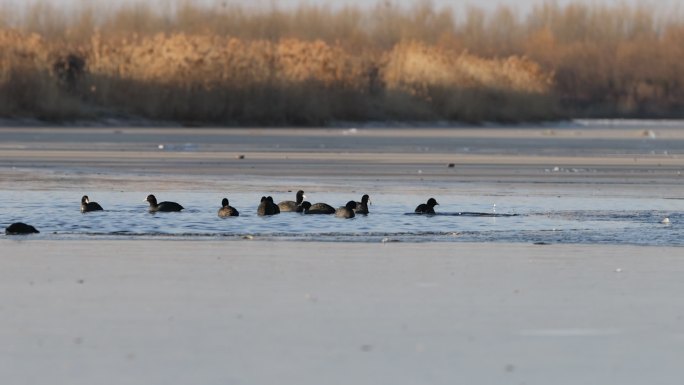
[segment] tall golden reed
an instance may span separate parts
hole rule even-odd
[[[504,6],[489,14],[473,7],[455,18],[449,9],[436,9],[427,2],[407,9],[383,2],[368,10],[350,7],[335,9],[314,6],[256,11],[221,3],[205,9],[184,1],[175,9],[154,9],[144,1],[105,15],[88,6],[75,13],[64,12],[45,2],[27,10],[21,22],[11,17],[0,18],[0,115],[7,117],[35,117],[58,120],[132,115],[192,123],[235,125],[319,125],[341,120],[413,121],[417,120],[512,121],[555,119],[560,116],[674,116],[681,109],[684,97],[679,85],[684,84],[684,24],[677,18],[659,19],[653,10],[622,5],[610,7],[573,4],[564,7],[548,4],[536,7],[523,19]]]

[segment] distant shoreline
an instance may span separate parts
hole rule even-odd
[[[279,126],[257,125],[224,125],[205,123],[187,123],[163,120],[156,120],[137,117],[113,117],[98,119],[83,119],[60,122],[30,118],[0,118],[0,128],[17,128],[21,127],[32,128],[141,128],[190,129],[285,129],[401,129],[446,129],[529,128],[579,128],[588,127],[601,128],[655,127],[661,127],[684,128],[684,118],[664,118],[660,119],[648,118],[573,118],[533,122],[505,123],[491,122],[471,123],[459,121],[398,121],[394,120],[382,121],[335,121],[323,126],[303,126],[283,125]]]

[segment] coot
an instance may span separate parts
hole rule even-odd
[[[277,204],[281,212],[296,212],[306,196],[304,195],[304,191],[300,190],[296,193],[296,201],[283,201]]]
[[[88,195],[84,195],[81,200],[81,212],[101,211],[104,209],[96,202],[90,202]]]
[[[372,204],[369,198],[369,195],[365,194],[364,194],[360,202],[356,202],[356,206],[353,211],[357,214],[369,214],[368,205],[368,204]]]
[[[260,216],[280,214],[280,210],[278,206],[273,202],[273,198],[269,196],[267,197],[262,196],[260,204],[257,210],[257,214]]]
[[[178,212],[184,209],[181,205],[175,202],[170,202],[166,201],[158,203],[156,197],[151,194],[147,196],[145,201],[149,203],[149,212]]]
[[[17,222],[10,225],[5,229],[5,234],[10,235],[23,235],[28,234],[39,233],[39,231],[34,227],[30,225],[21,222]]]
[[[335,215],[336,217],[345,218],[353,218],[355,215],[354,210],[357,206],[357,202],[353,201],[349,201],[344,207],[341,207],[336,210]]]
[[[233,207],[229,205],[229,201],[227,198],[223,198],[222,201],[222,206],[218,211],[218,216],[220,217],[224,217],[239,216],[239,212]]]
[[[308,202],[304,202],[302,205],[304,205],[304,203],[308,203],[307,208],[308,209],[303,210],[305,214],[333,214],[337,211],[333,207],[325,203],[317,203],[313,204],[313,205]]]
[[[421,204],[415,208],[415,213],[424,214],[435,214],[434,207],[434,206],[439,205],[435,199],[434,198],[430,198],[426,203]]]

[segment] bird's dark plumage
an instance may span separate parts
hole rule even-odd
[[[278,206],[273,202],[273,198],[269,196],[265,197],[262,196],[260,204],[257,209],[257,213],[259,216],[263,216],[279,214],[280,210]]]
[[[336,210],[335,215],[336,217],[345,218],[353,218],[355,215],[354,210],[357,206],[357,202],[353,201],[349,201],[344,207],[341,207]]]
[[[304,205],[304,203],[307,203],[307,209],[303,210],[305,214],[333,214],[337,211],[333,207],[325,203],[320,203],[310,204],[309,202],[305,202],[301,205]]]
[[[184,209],[181,205],[175,202],[170,202],[166,201],[158,203],[154,195],[151,194],[147,196],[145,201],[149,203],[149,212],[178,212]]]
[[[306,214],[310,208],[312,206],[310,202],[306,201],[305,201],[299,206],[298,210],[300,210],[297,212],[301,212]]]
[[[306,214],[310,208],[312,206],[310,202],[306,201],[304,201],[298,206],[297,211],[298,212]]]
[[[90,202],[88,195],[84,195],[81,200],[81,212],[101,211],[104,209],[96,202]]]
[[[296,212],[306,196],[304,195],[304,191],[300,190],[296,193],[296,201],[283,201],[277,204],[281,212]]]
[[[367,214],[369,213],[368,206],[371,202],[370,203],[369,195],[365,194],[364,194],[360,202],[356,202],[356,206],[353,211],[357,214]]]
[[[218,216],[221,217],[226,217],[239,216],[239,212],[233,207],[229,205],[229,201],[227,198],[223,198],[222,201],[222,206],[218,211]]]
[[[39,231],[34,227],[30,225],[21,222],[17,222],[10,225],[5,229],[5,234],[10,235],[24,235],[28,234],[39,233]]]
[[[439,205],[435,199],[434,198],[430,198],[426,203],[421,204],[415,208],[415,213],[424,214],[435,214],[434,207],[434,206]]]

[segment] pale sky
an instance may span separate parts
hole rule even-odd
[[[472,6],[489,11],[495,10],[499,5],[504,5],[516,11],[518,17],[525,17],[534,5],[538,5],[546,3],[555,3],[562,6],[571,3],[577,3],[611,5],[627,4],[634,5],[638,4],[655,9],[655,15],[665,18],[674,18],[679,19],[684,17],[684,2],[680,0],[428,0],[438,9],[449,6],[454,12],[456,17]],[[194,4],[216,5],[223,3],[239,5],[248,8],[263,8],[268,9],[275,5],[279,8],[284,9],[302,4],[329,6],[334,9],[346,5],[365,7],[373,6],[381,2],[389,2],[403,6],[409,7],[414,4],[423,2],[423,0],[285,0],[189,0]],[[173,5],[179,4],[187,0],[0,0],[0,5],[10,5],[16,14],[20,14],[31,4],[37,2],[58,6],[73,7],[77,10],[80,5],[94,6],[95,10],[100,9],[105,12],[112,10],[121,5],[135,3],[161,4],[166,10],[173,9]]]
[[[456,10],[472,5],[487,9],[493,9],[502,4],[525,11],[533,5],[544,3],[544,0],[466,0],[462,1],[446,0],[431,0],[436,7],[449,6]],[[361,6],[375,4],[379,1],[369,0],[252,0],[247,1],[225,0],[228,4],[238,4],[246,6],[262,6],[269,7],[273,4],[285,7],[301,4],[328,5],[335,7],[345,4],[349,4]],[[81,4],[100,4],[110,6],[135,2],[160,3],[178,3],[183,0],[0,0],[0,4],[9,4],[21,7],[29,3],[38,1],[55,5],[77,6]],[[649,7],[664,8],[671,8],[678,5],[680,0],[582,0],[555,0],[554,2],[562,5],[571,2],[582,2],[592,4],[602,3],[607,4],[618,4],[622,3],[635,4],[642,4]],[[421,0],[390,0],[393,4],[410,5]],[[193,3],[202,4],[213,4],[224,0],[194,0]]]

